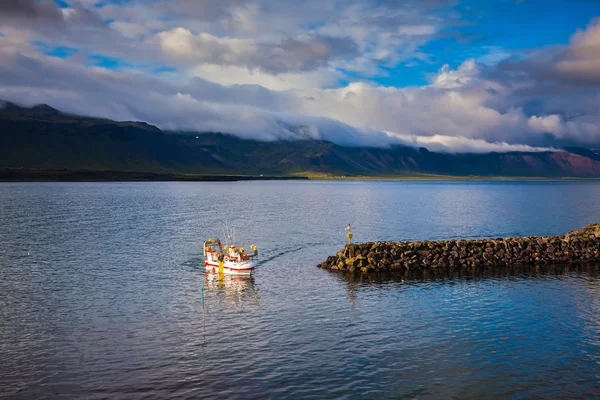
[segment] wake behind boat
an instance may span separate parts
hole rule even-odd
[[[252,253],[247,253],[244,248],[239,248],[233,245],[229,245],[223,246],[220,240],[209,239],[204,242],[204,266],[207,271],[229,274],[249,275],[256,267],[256,259],[258,256],[257,246],[251,245]]]

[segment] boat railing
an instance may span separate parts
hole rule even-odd
[[[244,248],[239,248],[232,245],[221,247],[221,242],[218,240],[210,239],[204,242],[204,249],[206,253],[210,253],[220,259],[225,259],[233,261],[241,261],[246,260],[253,259],[258,257],[258,249],[254,244],[249,247],[254,251],[251,253],[247,253]]]

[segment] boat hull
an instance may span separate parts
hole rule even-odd
[[[223,268],[221,272],[218,262],[209,261],[205,261],[204,265],[205,269],[209,272],[229,274],[236,275],[250,275],[256,266],[254,261],[247,261],[237,262],[227,261],[223,262]]]

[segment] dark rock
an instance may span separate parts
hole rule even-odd
[[[334,256],[328,256],[325,262],[318,264],[318,267],[339,270],[368,272],[394,269],[399,270],[425,270],[431,268],[490,268],[496,265],[534,264],[539,265],[568,262],[573,263],[591,260],[600,260],[600,224],[591,224],[578,231],[572,231],[563,236],[531,237],[479,240],[464,240],[409,242],[381,242],[357,244],[348,244]]]

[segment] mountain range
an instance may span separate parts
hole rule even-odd
[[[519,152],[472,154],[450,154],[403,146],[394,146],[386,148],[366,147],[345,147],[327,141],[307,140],[265,142],[245,139],[222,133],[168,132],[143,122],[120,122],[104,119],[66,114],[47,105],[40,105],[27,108],[4,101],[0,113],[0,168],[9,169],[94,171],[127,171],[160,174],[251,175],[288,176],[334,176],[393,177],[434,175],[494,177],[575,177],[600,178],[600,155],[592,150],[574,147],[555,152]]]

